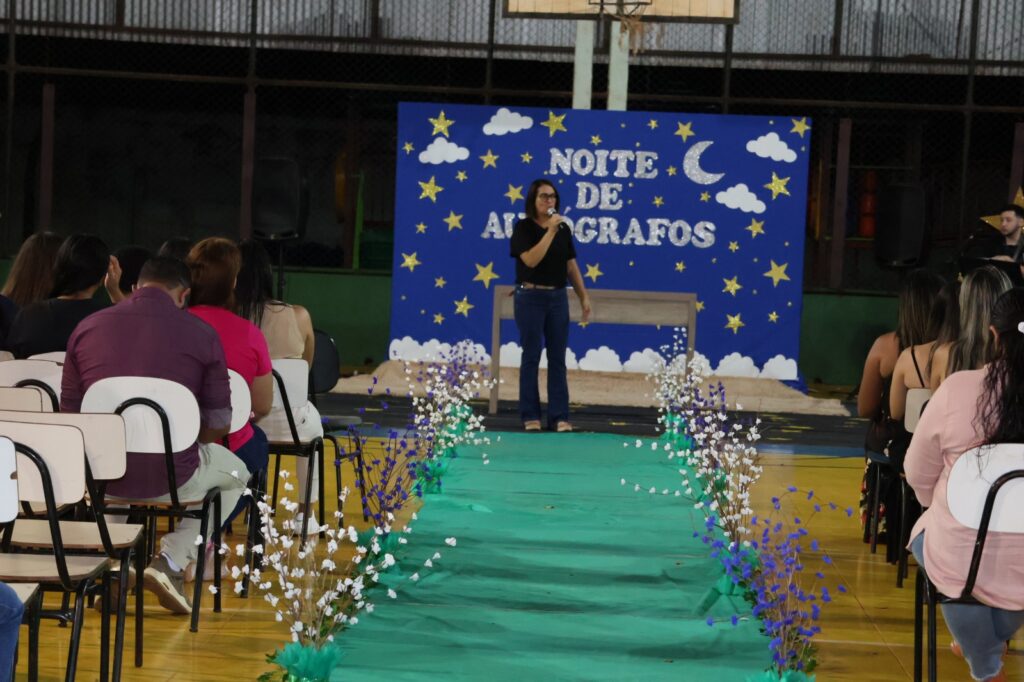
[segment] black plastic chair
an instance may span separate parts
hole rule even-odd
[[[1011,481],[1024,478],[1024,464],[1024,444],[1001,444],[972,449],[963,454],[949,477],[950,483],[958,473],[957,468],[961,463],[968,472],[972,469],[978,480],[984,483],[996,476],[985,494],[969,569],[964,587],[958,598],[942,594],[930,580],[924,567],[919,565],[916,579],[914,633],[914,681],[920,682],[922,678],[922,655],[923,611],[927,609],[928,619],[927,650],[929,682],[937,682],[937,661],[936,604],[947,604],[983,605],[973,594],[997,497],[1005,485]],[[968,527],[974,527],[972,522],[963,518],[950,503],[952,516]],[[982,501],[978,499],[969,499],[970,512],[976,513]],[[951,485],[947,490],[947,502],[952,501],[956,488]],[[1024,528],[1007,529],[1000,527],[998,532],[1024,532]],[[1005,515],[1016,520],[1017,514],[1010,513]],[[979,454],[985,458],[983,462],[978,462]],[[999,453],[992,449],[1003,449]],[[993,462],[997,456],[1001,461]]]

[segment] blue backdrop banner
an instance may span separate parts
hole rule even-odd
[[[547,179],[559,190],[562,211],[575,239],[579,266],[589,288],[697,293],[698,300],[697,351],[716,374],[797,379],[808,165],[811,123],[807,118],[644,112],[623,112],[401,103],[399,113],[390,358],[414,360],[440,356],[451,345],[467,339],[489,350],[494,284],[514,284],[515,270],[508,246],[514,223],[525,215],[525,197],[533,179]],[[602,324],[573,325],[567,361],[571,368],[611,371],[648,371],[657,360],[659,347],[671,342],[671,330]],[[521,352],[513,322],[502,325],[502,366],[517,366]]]

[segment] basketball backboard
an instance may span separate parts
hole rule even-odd
[[[602,13],[642,17],[643,21],[737,23],[739,0],[621,0],[532,0],[504,0],[504,14],[509,17],[597,19]]]

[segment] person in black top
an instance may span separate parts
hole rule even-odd
[[[93,295],[106,279],[111,265],[110,250],[98,236],[77,234],[67,237],[57,253],[54,272],[54,287],[50,298],[24,307],[15,318],[7,339],[7,348],[19,359],[46,352],[65,351],[68,339],[79,322],[89,315],[105,307],[105,302],[94,300]]]
[[[538,373],[542,348],[546,348],[548,361],[548,427],[561,432],[573,430],[569,418],[569,400],[565,360],[569,326],[569,312],[565,286],[568,279],[580,300],[584,323],[590,319],[591,305],[576,259],[576,252],[571,232],[558,212],[560,205],[556,188],[548,180],[538,179],[531,184],[526,200],[527,217],[516,224],[511,239],[511,256],[516,259],[516,281],[514,315],[519,332],[522,351],[519,386],[520,415],[526,431],[539,431],[541,427],[541,411],[538,382]]]

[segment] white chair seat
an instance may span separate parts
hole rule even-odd
[[[98,525],[93,521],[60,521],[61,536],[65,549],[103,551],[103,546]],[[52,546],[51,535],[48,522],[44,520],[30,519],[22,519],[15,523],[12,541],[13,546],[35,548],[48,548]],[[134,545],[143,531],[142,524],[128,524],[108,523],[108,530],[113,548],[125,549]]]
[[[40,586],[36,583],[15,583],[10,586],[21,601],[23,605],[28,603],[35,596]]]
[[[60,583],[55,555],[21,554],[1,554],[0,559],[0,581],[14,583],[23,582],[52,583]],[[110,563],[106,557],[86,556],[66,556],[65,557],[70,579],[75,582],[98,575],[107,569]]]

